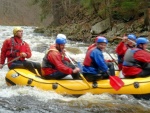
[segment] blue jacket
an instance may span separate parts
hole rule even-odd
[[[85,73],[98,74],[101,70],[103,72],[107,72],[108,71],[108,67],[104,59],[104,57],[101,50],[97,48],[95,48],[90,54],[90,58],[92,59],[92,63],[91,66],[83,66],[83,73]]]

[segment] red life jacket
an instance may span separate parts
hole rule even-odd
[[[14,57],[20,56],[20,52],[25,52],[26,51],[26,47],[24,41],[20,42],[22,43],[17,43],[14,38],[15,37],[11,37],[10,39],[11,47],[7,49],[6,56],[9,57],[16,58]]]
[[[87,51],[83,64],[85,66],[91,66],[92,62],[92,59],[90,57],[91,52],[97,47],[94,47],[92,48],[91,49]]]

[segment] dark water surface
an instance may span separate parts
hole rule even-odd
[[[144,105],[149,104],[149,101],[134,100],[133,98],[127,97],[131,99],[121,99],[121,97],[120,97],[117,99],[110,98],[113,100],[104,100],[97,95],[94,95],[98,97],[96,100],[87,100],[82,97],[75,98],[75,96],[73,100],[68,100],[66,101],[62,99],[49,99],[45,102],[46,101],[41,101],[37,98],[32,96],[27,96],[29,95],[25,96],[14,96],[10,98],[0,98],[0,112],[11,113],[53,113],[95,113],[148,113],[150,112],[150,108],[147,106]]]

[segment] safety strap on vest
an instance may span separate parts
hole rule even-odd
[[[18,44],[14,39],[14,37],[11,37],[11,43],[12,41],[11,50],[12,51],[14,46]],[[24,45],[25,43],[23,40],[21,44],[18,45]]]

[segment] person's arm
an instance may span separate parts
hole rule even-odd
[[[32,54],[31,51],[31,50],[28,44],[26,42],[25,45],[21,45],[23,46],[21,47],[26,49],[22,49],[20,54],[21,56],[26,58],[30,58]]]
[[[93,58],[100,69],[101,70],[104,72],[107,72],[108,71],[108,67],[104,59],[102,52],[99,50],[95,49],[91,54],[92,60]]]
[[[9,43],[9,40],[5,40],[3,43],[3,45],[1,49],[0,64],[4,64],[5,62],[7,50],[9,46],[8,41]]]
[[[119,55],[124,55],[127,49],[127,47],[124,42],[120,42],[116,48],[116,53]]]
[[[63,64],[61,57],[61,54],[57,52],[53,51],[54,52],[49,52],[48,56],[48,60],[54,65],[55,65],[56,69],[66,74],[72,74],[73,72],[72,68],[68,67],[67,66]]]
[[[64,60],[70,62],[70,60],[65,56],[64,55]]]

